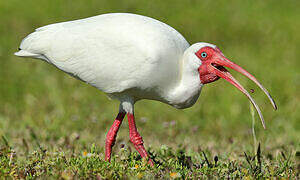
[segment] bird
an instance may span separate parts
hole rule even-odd
[[[179,109],[189,108],[195,104],[204,85],[215,81],[221,78],[229,82],[247,96],[257,111],[264,128],[265,124],[261,111],[255,101],[247,91],[229,72],[226,68],[234,70],[244,75],[257,84],[268,97],[275,110],[277,106],[270,94],[255,77],[238,65],[228,59],[216,45],[204,42],[200,42],[190,45],[186,39],[176,30],[167,24],[153,18],[131,13],[108,13],[77,20],[56,23],[40,27],[23,39],[19,47],[19,51],[15,53],[15,56],[39,59],[48,63],[78,79],[106,93],[109,97],[120,101],[119,111],[106,136],[105,145],[105,160],[111,162],[112,147],[115,143],[117,134],[125,115],[128,119],[130,140],[138,152],[150,165],[154,164],[144,146],[143,140],[136,127],[134,112],[134,104],[138,101],[144,99],[159,101]]]

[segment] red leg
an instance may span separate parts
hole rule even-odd
[[[123,119],[124,119],[125,115],[125,113],[123,112],[119,112],[113,124],[109,130],[106,137],[105,148],[105,160],[110,162],[111,156],[111,152],[112,148],[115,143],[116,138],[117,134],[118,131]]]
[[[129,131],[130,139],[134,146],[141,156],[143,158],[149,159],[148,163],[153,166],[153,162],[152,161],[149,157],[147,152],[144,147],[143,142],[143,140],[141,136],[138,132],[136,127],[134,115],[130,113],[127,114],[129,126]]]

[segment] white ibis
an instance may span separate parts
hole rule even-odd
[[[154,19],[144,16],[126,13],[105,14],[84,19],[48,25],[37,29],[23,40],[18,51],[14,54],[17,56],[41,59],[53,65],[63,71],[95,87],[104,92],[109,96],[120,101],[119,112],[112,126],[107,134],[105,145],[105,160],[110,161],[112,147],[115,143],[116,135],[126,113],[128,118],[130,139],[142,158],[149,158],[149,163],[153,164],[144,147],[142,138],[137,130],[134,115],[134,103],[142,99],[148,99],[160,101],[179,109],[191,107],[197,100],[204,84],[210,83],[222,78],[231,83],[248,97],[256,109],[265,128],[263,117],[259,108],[247,91],[242,86],[224,67],[227,67],[237,71],[254,81],[267,95],[275,109],[277,108],[274,101],[266,89],[248,72],[226,58],[218,47],[212,44],[201,42],[190,45],[180,33],[168,25]]]

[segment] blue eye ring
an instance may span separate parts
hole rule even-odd
[[[207,57],[207,53],[206,52],[202,52],[201,55],[202,58],[206,58]]]

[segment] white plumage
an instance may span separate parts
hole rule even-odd
[[[120,107],[118,115],[107,135],[105,147],[105,159],[110,161],[111,149],[114,144],[117,133],[125,114],[127,113],[131,141],[137,150],[143,158],[148,158],[148,154],[143,145],[142,138],[137,131],[134,118],[134,103],[141,99],[151,99],[160,101],[178,108],[186,108],[192,106],[198,98],[203,84],[214,82],[221,77],[231,83],[246,95],[256,108],[264,126],[264,120],[259,108],[248,92],[231,75],[224,66],[238,71],[252,80],[266,93],[275,109],[277,108],[275,103],[265,88],[248,72],[226,58],[217,46],[207,43],[197,43],[190,46],[183,36],[170,26],[151,18],[134,14],[120,13],[107,14],[79,20],[54,24],[39,28],[22,41],[19,52],[14,55],[42,59],[77,78],[88,83],[111,96],[120,100]],[[149,159],[150,164],[154,163]]]
[[[42,59],[54,65],[60,69],[92,85],[111,96],[120,100],[134,102],[141,99],[152,99],[164,102],[179,108],[185,108],[193,105],[196,101],[201,89],[201,85],[197,69],[201,62],[198,60],[191,64],[188,61],[187,57],[194,56],[195,52],[204,46],[215,46],[205,43],[199,43],[189,48],[189,44],[180,33],[168,25],[151,18],[139,15],[123,13],[114,13],[101,15],[84,19],[48,25],[37,29],[23,40],[20,46],[21,50],[14,55]],[[189,74],[185,77],[185,71],[191,71],[195,69],[195,74]],[[190,66],[195,66],[192,70]]]

